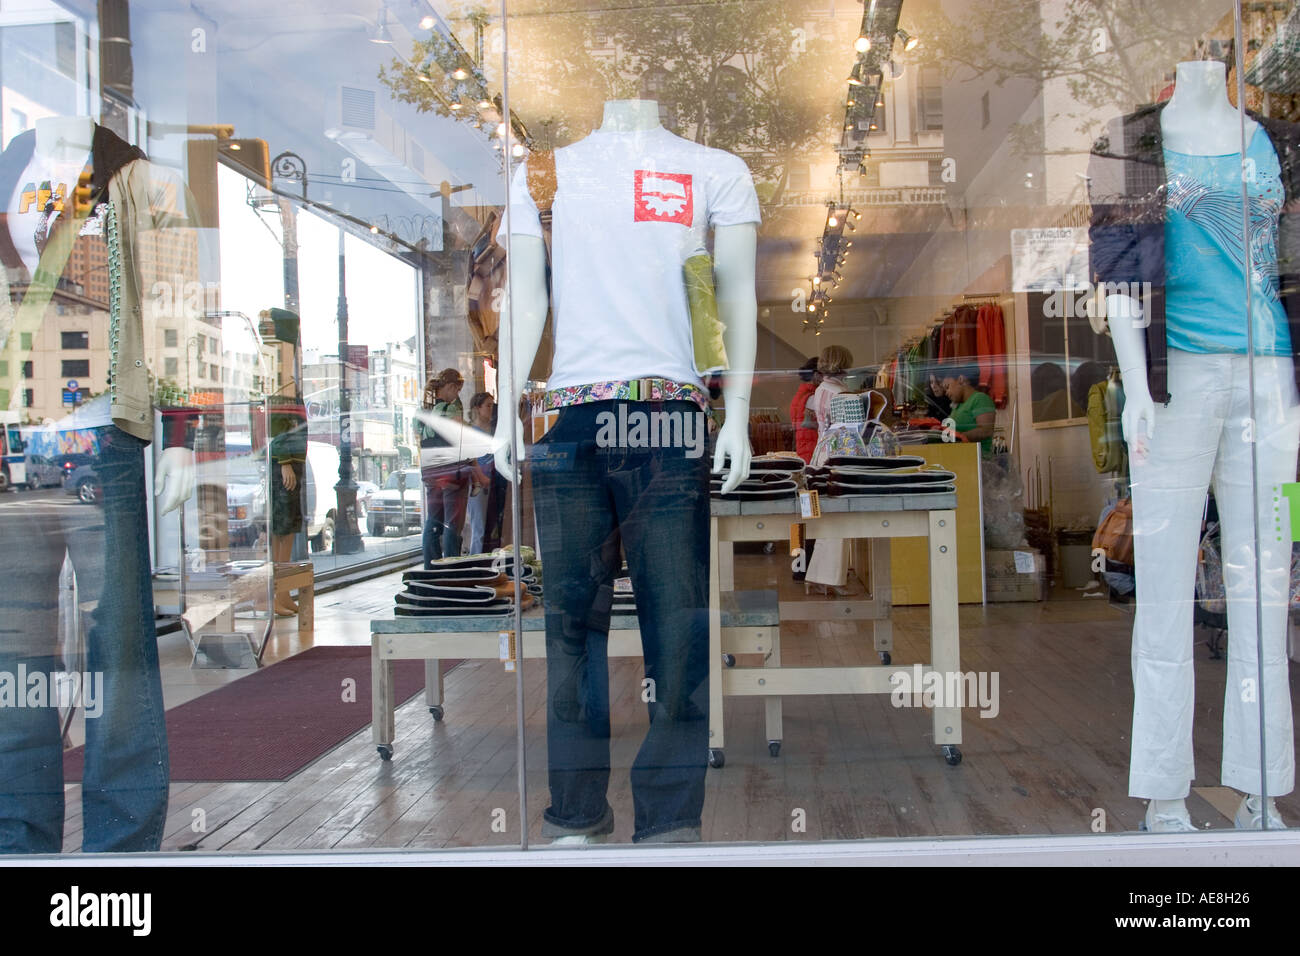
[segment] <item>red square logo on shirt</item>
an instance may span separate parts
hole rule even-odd
[[[674,223],[690,226],[693,220],[692,174],[665,173],[646,170],[636,170],[634,184],[634,221]]]

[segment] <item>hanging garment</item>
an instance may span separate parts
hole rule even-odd
[[[977,354],[980,373],[979,385],[987,389],[997,408],[1006,408],[1008,396],[1006,365],[1006,340],[1002,308],[996,303],[987,303],[979,308],[977,316]]]

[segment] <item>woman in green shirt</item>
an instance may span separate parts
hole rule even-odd
[[[980,442],[983,458],[991,455],[996,413],[994,402],[988,395],[976,388],[977,374],[974,368],[962,367],[952,367],[944,370],[942,379],[944,390],[952,405],[950,414],[951,426],[962,441]]]

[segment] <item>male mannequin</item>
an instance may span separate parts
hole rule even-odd
[[[40,675],[53,687],[52,673],[72,666],[56,650],[59,572],[66,553],[72,559],[83,599],[94,602],[87,645],[86,762],[82,791],[84,851],[158,850],[168,797],[167,747],[153,614],[144,492],[145,452],[154,428],[142,316],[151,287],[144,278],[144,233],[158,229],[153,245],[167,241],[162,230],[187,226],[176,186],[137,149],[85,116],[38,121],[35,131],[16,135],[0,158],[0,336],[9,373],[2,385],[11,408],[18,406],[18,370],[42,344],[42,326],[58,319],[69,294],[94,303],[92,325],[107,314],[108,370],[92,355],[93,387],[108,392],[79,409],[76,428],[91,432],[96,450],[91,462],[102,500],[89,515],[8,512],[0,522],[0,547],[7,586],[0,594],[0,780],[0,852],[58,852],[62,843],[64,806],[61,739],[57,708],[27,695],[26,706],[14,707],[14,674]],[[170,511],[188,499],[194,481],[193,452],[184,446],[185,422],[172,417],[155,474],[161,511]],[[97,263],[110,276],[107,291],[96,292],[87,282],[87,263]],[[73,200],[84,170],[89,201]]]
[[[601,128],[586,140],[558,152],[553,257],[556,287],[556,356],[550,384],[577,391],[597,381],[620,400],[567,404],[547,437],[545,462],[534,466],[533,483],[546,579],[548,679],[548,746],[552,803],[543,832],[563,842],[599,842],[614,826],[605,796],[609,772],[607,642],[612,584],[623,545],[637,598],[645,657],[651,728],[632,769],[636,841],[685,842],[699,839],[707,742],[707,638],[708,500],[707,462],[690,460],[682,448],[605,447],[592,425],[595,409],[624,407],[635,413],[697,415],[700,369],[694,369],[681,269],[706,227],[713,226],[717,300],[730,368],[723,389],[728,416],[715,442],[714,472],[731,462],[725,492],[749,475],[748,409],[756,340],[755,256],[758,209],[749,173],[736,157],[682,141],[659,126],[656,102],[609,101]],[[522,168],[512,187],[509,249],[511,320],[503,324],[499,407],[516,409],[540,340],[548,309],[547,255]],[[512,482],[524,451],[519,423],[502,414],[497,425],[496,468]],[[586,264],[604,285],[590,293],[595,308],[560,294]],[[619,336],[597,345],[610,326],[642,342],[651,358],[642,359],[620,347]],[[658,384],[639,386],[636,394],[608,390],[616,381],[677,382],[694,390],[680,393]],[[611,266],[626,246],[654,242],[652,253]],[[573,248],[587,229],[599,247],[586,250],[591,262],[575,261]],[[685,189],[660,203],[649,191],[665,182]],[[665,313],[631,319],[658,293]],[[642,282],[644,270],[659,276],[659,285]],[[606,359],[615,373],[595,372]],[[690,393],[689,400],[659,397]]]
[[[1193,830],[1184,802],[1193,774],[1191,729],[1193,686],[1191,622],[1194,572],[1205,492],[1212,480],[1222,521],[1224,578],[1228,596],[1230,632],[1222,781],[1246,793],[1233,823],[1240,828],[1283,827],[1272,799],[1293,789],[1294,768],[1285,636],[1291,542],[1274,539],[1273,484],[1294,481],[1300,434],[1294,364],[1296,303],[1278,292],[1277,220],[1296,183],[1294,127],[1242,116],[1227,100],[1223,63],[1204,61],[1178,63],[1174,96],[1157,116],[1164,155],[1149,160],[1167,165],[1162,234],[1147,233],[1147,249],[1165,242],[1158,271],[1124,272],[1142,255],[1140,239],[1116,256],[1104,225],[1094,212],[1094,277],[1105,281],[1112,266],[1127,278],[1164,286],[1144,305],[1129,295],[1113,292],[1106,297],[1107,316],[1127,395],[1121,422],[1133,462],[1133,502],[1137,597],[1133,651],[1135,698],[1130,795],[1150,799],[1143,828],[1159,832]],[[1248,256],[1242,253],[1242,169],[1250,189],[1252,240]],[[1256,620],[1254,500],[1258,500],[1260,576],[1264,594]],[[1245,267],[1251,268],[1251,342],[1246,344]],[[1233,267],[1241,279],[1218,281],[1195,273]],[[1257,638],[1263,632],[1264,686],[1257,689]],[[1259,705],[1263,700],[1267,753],[1262,774]],[[1249,421],[1253,370],[1255,421]],[[1252,488],[1252,450],[1259,468]],[[1149,382],[1162,393],[1157,409]],[[1167,345],[1167,386],[1161,375]],[[1229,237],[1216,246],[1210,234]],[[1108,188],[1091,183],[1105,197]]]

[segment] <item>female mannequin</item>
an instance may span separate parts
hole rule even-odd
[[[1130,795],[1149,799],[1145,827],[1155,831],[1193,830],[1184,802],[1194,773],[1191,732],[1193,686],[1191,626],[1194,572],[1206,489],[1213,483],[1222,524],[1230,633],[1222,781],[1246,793],[1234,822],[1240,828],[1281,827],[1272,798],[1293,789],[1294,766],[1285,640],[1286,601],[1256,597],[1256,560],[1264,595],[1287,594],[1291,543],[1272,536],[1272,486],[1294,480],[1300,435],[1293,349],[1277,285],[1276,223],[1291,190],[1290,165],[1278,166],[1290,146],[1283,124],[1270,123],[1266,133],[1252,117],[1243,117],[1227,100],[1223,63],[1206,61],[1179,63],[1174,95],[1158,116],[1168,174],[1162,269],[1168,330],[1152,341],[1152,320],[1162,318],[1154,297],[1145,305],[1128,295],[1107,295],[1106,312],[1127,395],[1121,422],[1133,461],[1133,500],[1137,603],[1132,649],[1135,695]],[[1161,357],[1149,354],[1168,344],[1168,393],[1157,408],[1148,384]],[[1241,279],[1212,286],[1196,274],[1198,265],[1235,263]],[[1242,169],[1250,190],[1253,233],[1250,248],[1242,247]],[[1220,208],[1236,210],[1228,222],[1212,222],[1205,196],[1221,196]],[[1228,245],[1207,259],[1205,236],[1213,229]],[[1260,710],[1262,705],[1268,746],[1261,769]],[[1263,686],[1258,683],[1257,642],[1263,637]],[[1094,274],[1102,235],[1094,213]],[[1198,260],[1189,256],[1191,243],[1200,246]],[[1248,268],[1252,293],[1244,296]]]

